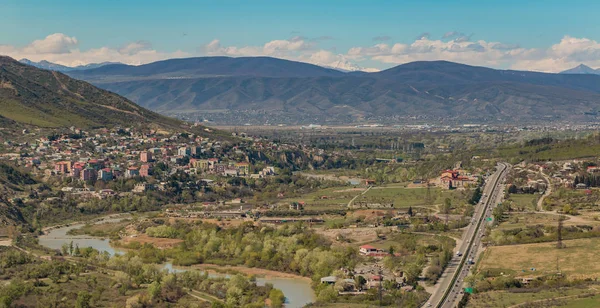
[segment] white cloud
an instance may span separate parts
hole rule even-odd
[[[24,52],[29,53],[54,54],[62,54],[67,53],[73,48],[77,46],[78,40],[74,37],[70,37],[64,34],[60,33],[56,33],[47,36],[46,38],[40,40],[36,40],[31,43],[24,48]]]
[[[138,42],[134,42],[130,43],[118,50],[120,54],[125,54],[130,55],[138,53],[142,51],[152,50],[151,49],[152,46],[150,42],[144,41],[136,41]]]
[[[348,50],[348,56],[358,61],[370,60],[394,65],[417,61],[446,60],[475,65],[549,72],[557,72],[574,67],[582,63],[586,64],[592,67],[600,67],[600,43],[586,38],[576,38],[569,36],[564,36],[560,42],[548,48],[523,48],[518,45],[498,42],[489,42],[482,40],[472,42],[465,38],[465,34],[454,32],[445,33],[444,38],[454,37],[450,41],[432,40],[426,37],[422,37],[409,44],[396,43],[392,45],[384,44],[377,44],[370,47],[353,47]]]
[[[142,64],[165,59],[206,55],[245,56],[269,56],[292,60],[307,62],[319,65],[351,70],[364,66],[384,68],[413,61],[432,60],[445,60],[474,65],[551,72],[557,72],[574,67],[582,63],[594,68],[600,68],[600,43],[592,39],[575,37],[566,35],[557,43],[546,48],[525,48],[515,44],[482,40],[472,41],[466,35],[456,32],[448,32],[440,39],[431,39],[429,34],[423,34],[411,42],[381,42],[368,46],[355,46],[342,53],[333,48],[325,49],[319,45],[333,38],[326,36],[312,38],[296,35],[288,39],[272,40],[261,45],[241,46],[224,46],[220,40],[216,39],[204,45],[197,51],[192,53],[183,51],[165,52],[154,49],[149,41],[134,41],[117,48],[103,47],[81,50],[78,39],[61,33],[55,33],[21,47],[0,44],[0,54],[7,55],[17,59],[26,58],[35,61],[45,60],[64,65],[72,66],[109,61],[131,64]]]
[[[346,56],[341,54],[337,54],[329,50],[319,49],[316,42],[331,39],[328,37],[320,37],[315,39],[311,39],[300,36],[295,36],[287,40],[276,40],[270,41],[260,46],[246,46],[242,47],[230,46],[223,46],[220,41],[216,39],[205,45],[200,49],[204,54],[209,55],[242,56],[269,56],[291,60],[305,62],[334,68],[344,70],[364,70],[373,71],[378,69],[369,68],[364,69],[355,63]]]
[[[43,39],[36,40],[21,48],[9,45],[0,45],[0,54],[9,56],[18,59],[26,58],[35,61],[46,60],[55,63],[70,66],[85,65],[83,64],[106,62],[120,62],[128,64],[142,64],[170,58],[188,57],[193,55],[189,53],[181,51],[169,52],[162,52],[152,49],[151,43],[144,41],[131,42],[120,48],[101,47],[85,50],[81,50],[77,47],[79,43],[78,39],[61,33],[54,33]]]

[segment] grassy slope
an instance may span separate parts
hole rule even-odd
[[[529,146],[525,146],[522,144],[516,144],[500,147],[496,149],[492,149],[492,156],[515,161],[529,160],[530,161],[543,161],[554,160],[552,161],[571,159],[592,157],[596,157],[600,151],[600,140],[594,136],[589,138],[576,140],[574,139],[555,141],[550,144],[546,144]],[[485,156],[490,156],[486,153],[481,153]]]
[[[45,127],[61,127],[73,125],[83,127],[95,127],[111,125],[128,125],[146,123],[151,123],[160,126],[176,127],[182,125],[180,121],[162,116],[138,106],[132,102],[116,94],[95,87],[85,82],[73,79],[63,74],[40,69],[22,64],[8,57],[0,57],[0,116],[22,123]]]
[[[23,216],[18,207],[11,204],[9,200],[18,192],[23,190],[25,186],[37,183],[33,179],[8,165],[0,164],[0,227],[7,225],[12,225],[25,223]]]
[[[560,269],[562,273],[566,274],[568,278],[595,278],[600,276],[600,263],[597,262],[597,252],[600,248],[600,238],[565,240],[566,248],[558,250],[555,242],[489,247],[482,259],[480,265],[480,270],[493,269],[500,269],[507,273],[514,273],[518,276],[533,276],[556,273],[556,262],[558,257]],[[537,269],[533,272],[531,268]]]

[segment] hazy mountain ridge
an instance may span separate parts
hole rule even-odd
[[[216,77],[244,76],[267,77],[274,77],[278,78],[289,77],[344,76],[343,72],[333,69],[306,63],[266,57],[241,57],[237,58],[225,57],[199,57],[195,58],[171,59],[137,66],[121,64],[110,65],[88,70],[77,71],[69,73],[72,77],[87,80],[105,80],[111,77],[127,77],[131,79],[152,77],[158,79],[173,78],[193,78]]]
[[[84,65],[81,65],[73,67],[62,65],[54,63],[44,60],[37,62],[25,58],[18,61],[19,62],[39,68],[44,69],[62,72],[67,72],[72,71],[92,69],[100,67],[107,65],[122,64],[117,62],[112,62],[92,63]]]
[[[579,65],[579,66],[560,72],[560,74],[595,74],[600,75],[600,69],[594,69],[586,65],[582,64]]]
[[[85,79],[99,86],[129,98],[142,106],[155,110],[172,113],[177,111],[260,110],[297,115],[316,114],[334,117],[348,115],[357,117],[368,116],[427,116],[457,119],[498,119],[502,121],[543,121],[547,119],[576,120],[587,119],[586,112],[600,109],[600,76],[590,75],[559,74],[506,70],[498,70],[443,61],[423,61],[404,64],[379,72],[353,72],[345,73],[309,64],[264,57],[247,58],[207,57],[167,60],[140,66],[110,65],[95,69],[68,73],[73,77]]]

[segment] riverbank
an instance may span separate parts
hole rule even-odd
[[[202,271],[219,273],[224,272],[232,271],[241,273],[247,275],[255,275],[261,277],[268,278],[282,278],[298,280],[303,280],[310,283],[313,282],[311,278],[289,273],[282,272],[271,270],[259,268],[253,268],[242,266],[233,266],[225,265],[225,266],[214,264],[199,264],[188,267],[190,268],[201,269]]]
[[[93,224],[104,221],[114,219],[123,219],[123,216],[131,217],[133,213],[135,214],[136,212],[129,213],[119,213],[100,216],[90,219],[83,221],[74,221],[46,227],[42,228],[43,234],[47,234],[50,231],[60,228],[69,227],[74,225],[78,225]],[[147,214],[150,214],[154,212],[144,212]]]
[[[299,308],[316,301],[316,296],[314,291],[311,287],[313,281],[309,278],[287,273],[254,268],[249,268],[242,266],[221,266],[214,264],[204,264],[186,267],[174,266],[168,262],[161,265],[163,269],[176,272],[183,272],[189,270],[197,270],[209,272],[209,275],[216,277],[228,277],[227,271],[232,272],[237,272],[247,275],[257,275],[256,281],[258,285],[263,285],[267,283],[273,284],[274,287],[282,291],[287,300],[286,304],[286,308]],[[109,215],[98,219],[96,222],[89,221],[80,223],[68,223],[69,226],[55,227],[47,230],[46,234],[39,237],[40,244],[48,248],[60,250],[62,245],[72,243],[80,247],[92,247],[100,251],[105,251],[112,255],[116,253],[125,253],[125,249],[111,246],[110,242],[106,239],[102,239],[83,235],[67,235],[67,232],[71,229],[79,227],[87,223],[96,223],[113,219],[121,219],[125,217]]]

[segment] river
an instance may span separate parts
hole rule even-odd
[[[83,226],[83,224],[76,224],[62,227],[47,230],[46,234],[39,237],[39,244],[49,248],[60,250],[63,244],[68,244],[72,241],[74,245],[78,245],[81,248],[88,247],[92,247],[100,251],[107,251],[110,255],[119,254],[124,254],[125,251],[111,246],[108,239],[104,239],[88,236],[90,235],[66,235],[69,230],[78,228]],[[286,298],[286,308],[299,308],[304,306],[309,303],[316,301],[316,296],[312,289],[309,281],[305,279],[301,279],[270,277],[267,278],[257,277],[257,285],[263,285],[270,282],[276,288],[282,290]],[[173,272],[181,272],[193,269],[185,267],[174,266],[170,263],[164,263],[163,268]],[[228,277],[228,275],[210,272],[208,276],[215,277]],[[114,218],[100,221],[99,223],[118,221],[124,218]]]

